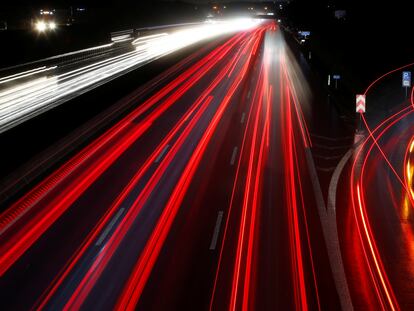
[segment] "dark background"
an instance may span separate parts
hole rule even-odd
[[[308,30],[312,32],[310,39],[301,49],[305,56],[311,50],[313,59],[309,62],[320,86],[326,87],[327,74],[341,74],[340,89],[332,94],[339,109],[355,117],[354,108],[355,94],[363,92],[369,83],[384,72],[414,61],[414,46],[411,39],[413,26],[409,5],[395,2],[363,1],[326,1],[293,0],[280,10],[277,5],[271,4],[285,29],[288,42],[295,44],[293,37],[298,30]],[[54,8],[66,8],[71,4],[75,7],[82,6],[87,8],[87,17],[67,28],[61,27],[54,33],[40,35],[29,29],[19,28],[19,21],[26,20],[41,8],[46,6],[41,1],[21,2],[11,2],[1,1],[0,6],[0,20],[7,18],[11,24],[15,23],[15,29],[0,32],[0,68],[28,61],[109,42],[109,32],[125,29],[203,20],[211,10],[212,4],[207,5],[181,2],[138,1],[132,2],[119,1],[109,4],[88,1],[78,4],[49,1]],[[2,155],[4,165],[0,165],[0,181],[16,169],[44,150],[64,137],[127,94],[172,65],[183,55],[199,49],[200,45],[189,49],[184,53],[177,53],[163,60],[158,61],[88,94],[82,96],[34,119],[0,136],[0,144],[7,153]],[[347,14],[345,19],[339,20],[333,16],[336,9],[346,10]],[[251,4],[244,1],[242,5],[228,4],[228,8],[234,8],[237,12]],[[78,108],[82,107],[83,115],[79,117]]]
[[[353,83],[360,87],[373,76],[413,59],[414,45],[411,40],[413,27],[412,14],[408,1],[372,1],[320,0],[316,1],[302,0],[293,0],[280,11],[275,11],[288,19],[285,21],[294,28],[311,30],[313,38],[309,43],[311,49],[319,55],[320,61],[332,71],[351,71]],[[0,20],[8,20],[11,29],[15,25],[21,26],[23,20],[29,20],[41,8],[75,8],[80,6],[87,8],[82,22],[76,23],[69,29],[62,27],[53,34],[41,35],[29,30],[0,31],[0,38],[2,45],[0,52],[0,67],[43,56],[55,54],[84,47],[107,42],[111,31],[165,24],[189,22],[204,19],[213,3],[227,3],[230,10],[238,6],[234,2],[222,1],[201,1],[186,2],[180,1],[169,1],[142,0],[138,1],[119,1],[108,3],[101,1],[85,1],[78,3],[70,1],[1,1],[0,6]],[[335,20],[333,12],[337,9],[347,10],[346,20]],[[255,3],[259,5],[261,1],[243,2],[243,7]]]
[[[198,21],[207,14],[195,9],[194,4],[151,1],[138,1],[134,3],[118,2],[107,4],[90,2],[83,4],[65,3],[61,1],[55,1],[48,5],[41,2],[17,5],[4,2],[0,3],[0,20],[7,20],[9,30],[0,32],[0,41],[2,45],[0,52],[0,68],[66,52],[110,42],[110,32],[128,29]],[[84,7],[86,11],[76,16],[75,20],[71,26],[59,26],[56,31],[39,34],[32,29],[31,20],[35,20],[39,17],[38,13],[41,8],[50,9],[55,9],[69,12],[70,6],[76,14],[76,7]]]
[[[381,74],[398,66],[414,61],[414,45],[411,38],[414,25],[410,8],[409,2],[393,1],[313,1],[295,0],[288,8],[286,14],[290,26],[298,28],[306,28],[312,31],[312,37],[308,48],[314,52],[315,57],[314,61],[319,63],[327,73],[339,73],[344,75],[346,85],[354,91],[363,88],[374,78]],[[345,20],[335,20],[333,12],[337,9],[343,9],[348,12]]]

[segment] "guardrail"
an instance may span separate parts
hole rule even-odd
[[[0,78],[5,76],[14,74],[20,71],[25,71],[30,70],[39,66],[54,66],[65,65],[72,62],[84,60],[89,58],[102,56],[110,52],[121,52],[126,49],[130,48],[130,42],[134,39],[144,34],[158,30],[184,27],[192,25],[198,25],[202,23],[198,22],[196,23],[188,23],[172,24],[124,30],[111,32],[109,37],[112,42],[98,46],[70,52],[20,64],[2,68],[0,68]]]
[[[120,43],[116,42],[112,42],[107,44],[66,53],[45,58],[17,65],[7,67],[3,68],[0,68],[0,77],[11,75],[17,73],[21,71],[26,71],[41,66],[58,66],[67,64],[72,62],[84,60],[94,57],[98,57],[106,54],[110,52],[114,52],[121,51],[127,48],[125,44]]]
[[[150,94],[179,73],[182,67],[170,67],[164,74],[154,77],[136,90],[109,107],[59,141],[55,143],[44,151],[30,160],[15,171],[0,180],[0,211],[15,199],[17,195],[26,189],[29,185],[33,185],[41,178],[45,176],[58,166],[67,160],[78,150],[93,139],[97,137],[123,116],[136,106],[138,100],[147,94]],[[199,56],[203,55],[207,49],[200,48],[197,52]],[[184,59],[183,64],[188,62]]]

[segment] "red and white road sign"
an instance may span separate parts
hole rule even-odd
[[[366,111],[366,95],[356,95],[356,112],[359,113],[365,113]]]

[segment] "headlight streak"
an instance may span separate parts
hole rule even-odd
[[[57,68],[57,66],[48,67],[44,66],[37,68],[19,73],[4,77],[0,78],[0,84],[6,83],[19,79],[27,77],[33,75],[41,73],[47,71],[52,70]]]
[[[142,37],[139,37],[131,42],[133,43],[131,44],[135,45],[144,44],[152,41],[153,40],[157,40],[161,37],[169,36],[168,35],[168,33],[159,33],[161,34],[150,35]]]
[[[149,54],[156,53],[165,54],[195,43],[204,40],[236,31],[247,30],[258,25],[251,19],[236,19],[229,21],[221,21],[214,24],[205,24],[169,33],[166,35],[163,34],[158,37],[151,37],[148,41],[144,42],[136,40],[133,43],[143,45],[147,48],[145,49]]]
[[[193,85],[207,73],[219,60],[215,55],[222,53],[228,53],[232,47],[240,40],[241,36],[237,35],[204,58],[152,97],[99,139],[86,148],[85,153],[81,152],[79,158],[75,158],[75,162],[69,164],[68,170],[64,170],[60,179],[52,179],[49,188],[58,186],[57,181],[62,181],[71,172],[89,158],[110,143],[112,139],[124,137],[123,143],[111,148],[101,158],[98,165],[93,167],[89,170],[84,170],[74,181],[71,191],[62,193],[55,203],[48,205],[42,215],[33,218],[27,227],[20,228],[15,235],[16,239],[10,238],[9,242],[1,246],[0,269],[0,276],[39,238],[70,205],[98,176],[102,174],[109,165],[136,139],[145,132],[148,127]],[[33,207],[50,189],[40,185],[40,188],[17,202],[7,210],[0,215],[0,236],[14,224],[16,220]],[[142,123],[132,128],[133,120],[148,110],[156,104],[171,91],[174,91],[164,103],[156,108]],[[187,79],[186,84],[180,84]]]
[[[74,97],[113,79],[142,65],[188,46],[204,40],[227,34],[249,29],[260,24],[260,21],[235,19],[237,20],[222,21],[215,24],[207,24],[192,26],[187,29],[168,34],[164,33],[139,38],[133,41],[136,48],[135,52],[130,52],[65,73],[56,75],[46,80],[40,79],[0,91],[0,133],[9,129]],[[16,80],[18,76],[9,78]]]
[[[63,97],[70,94],[76,94],[76,92],[85,88],[86,86],[94,84],[107,77],[115,74],[123,70],[124,68],[119,69],[118,63],[111,59],[98,64],[98,68],[89,69],[92,65],[86,66],[83,72],[79,72],[83,69],[72,70],[71,72],[49,78],[40,78],[32,82],[26,83],[22,85],[0,93],[0,132],[4,131],[24,121],[26,116],[37,109],[47,110],[49,104],[52,105],[54,101],[58,100]],[[127,59],[123,64],[128,66],[136,60]]]
[[[164,96],[172,92],[171,98],[171,102],[165,105],[154,114],[158,116],[164,111],[187,90],[207,72],[226,54],[230,52],[232,47],[236,44],[240,44],[241,40],[247,35],[238,35],[220,48],[211,53],[204,61],[204,64],[201,60],[197,68],[198,72],[194,70],[181,74],[190,80],[184,83],[181,76],[177,79],[181,81],[164,88],[166,90],[162,92]],[[90,243],[93,243],[93,239],[99,236],[99,234],[111,216],[105,215],[106,216],[99,224],[97,230],[94,230],[92,234],[85,243],[82,243],[82,247],[86,247],[77,252],[59,276],[59,277],[54,283],[49,292],[42,296],[44,300],[40,301],[40,306],[47,306],[47,302],[51,299],[61,283],[68,275],[76,264],[84,251]],[[209,138],[202,139],[202,148],[206,148],[209,140],[215,131],[214,129],[217,125],[225,111],[227,106],[230,105],[230,100],[237,89],[239,84],[243,81],[246,70],[249,60],[240,71],[238,71],[234,81],[230,88],[228,93],[222,102],[216,116],[206,132]],[[204,94],[207,95],[211,92],[213,87],[221,81],[225,80],[225,77],[234,63],[235,59],[240,59],[241,55],[237,53],[223,70],[221,74],[215,79],[213,84],[206,90]],[[9,216],[15,216],[15,212],[21,213],[22,209],[19,208],[4,215],[7,218],[1,217],[0,224],[5,225],[7,227],[10,220]],[[21,202],[21,206],[25,209],[30,205],[35,204],[39,199],[39,192],[28,202]],[[200,117],[192,116],[193,111],[191,111],[182,119],[187,123],[191,114],[191,121],[189,122],[197,123]],[[168,162],[168,158],[175,154],[177,148],[171,148],[172,152],[172,155],[166,155],[164,159],[167,159],[164,164],[160,164],[165,168]],[[131,126],[131,120],[133,120],[137,117],[137,113],[134,111],[133,116],[128,116],[125,121],[127,120],[128,126]],[[209,96],[206,101],[201,104],[205,107],[200,110],[200,114],[209,104],[213,97]],[[153,104],[157,103],[162,97],[159,93],[154,95],[153,100]],[[121,196],[118,200],[122,200],[132,186],[130,183]],[[144,108],[141,107],[138,109],[141,114],[148,109],[147,104],[143,103]],[[108,252],[108,242],[103,245],[101,253]],[[80,300],[76,299],[75,305],[76,304],[80,303],[85,292],[83,290],[81,296],[78,296]],[[199,161],[204,152],[200,148],[197,156]],[[129,137],[128,132],[124,129],[123,138]],[[142,204],[145,201],[142,197],[138,204]],[[112,131],[112,137],[115,137],[116,133],[118,131]],[[136,182],[139,178],[135,177],[134,181],[131,181],[131,183]],[[117,205],[110,210],[114,213]],[[2,270],[4,268],[3,261],[0,265]],[[185,183],[189,182],[186,178],[182,179]],[[250,46],[254,44],[254,41],[249,41]],[[42,191],[49,191],[49,189],[41,188]],[[53,216],[59,217],[60,211]],[[46,230],[43,226],[40,228],[36,228],[36,230],[41,229]],[[147,193],[151,192],[149,187],[146,192]],[[96,147],[100,146],[102,142],[99,142]],[[179,203],[177,203],[175,208],[178,209]],[[193,173],[196,167],[193,167],[192,169]],[[181,89],[176,90],[179,85]],[[189,130],[185,131],[187,136]],[[74,183],[76,186],[77,182],[75,179]],[[148,124],[153,124],[149,120]],[[106,158],[107,154],[102,156]],[[57,177],[52,179],[56,181]],[[191,160],[192,165],[195,163]],[[157,182],[155,178],[153,182]],[[109,151],[110,155],[113,152]],[[144,283],[144,280],[139,281]],[[102,160],[98,159],[100,163]],[[155,155],[154,152],[152,159]],[[184,195],[185,191],[181,194]],[[160,247],[159,243],[157,247]],[[83,176],[81,179],[84,180]]]
[[[173,136],[183,130],[178,141],[168,152],[143,192],[133,203],[125,219],[103,245],[99,255],[67,304],[67,309],[80,308],[124,236],[157,184],[195,125],[203,118],[203,114],[214,99],[210,92],[220,81],[238,74],[237,67],[238,61],[247,54],[250,59],[256,54],[260,41],[256,32],[255,36],[239,36],[216,53],[190,73],[183,73],[188,80],[182,77],[152,97],[140,108],[123,120],[103,139],[95,142],[80,154],[82,156],[50,181],[54,184],[73,173],[74,167],[87,164],[88,173],[74,178],[71,188],[62,192],[42,214],[15,235],[14,240],[6,247],[0,246],[0,277],[35,242],[96,179],[170,107],[198,81],[201,75],[208,71],[238,43],[245,46],[238,50],[212,83],[165,137],[113,203],[110,208],[68,263],[42,299],[39,308],[46,307],[64,281],[71,275],[87,250],[94,243],[135,185],[139,182],[166,145],[170,145]],[[286,196],[288,200],[289,228],[295,300],[297,309],[307,310],[310,297],[307,291],[311,282],[304,265],[306,245],[300,243],[307,238],[314,283],[319,311],[320,304],[302,191],[297,142],[294,137],[301,135],[306,149],[311,145],[309,133],[284,54],[280,58],[282,103],[281,112],[285,125],[283,135],[284,144]],[[244,136],[248,131],[249,124],[254,137],[249,155],[247,181],[244,187],[243,209],[235,265],[230,309],[249,309],[254,298],[250,283],[254,272],[252,265],[257,226],[257,215],[260,211],[261,176],[266,155],[266,149],[269,145],[273,89],[268,80],[265,66],[257,87],[253,98],[258,100],[250,106]],[[351,172],[351,194],[353,211],[364,256],[380,304],[383,309],[399,310],[399,306],[386,272],[370,223],[364,193],[364,178],[369,156],[375,147],[405,190],[412,205],[413,200],[412,179],[413,166],[409,159],[414,148],[414,137],[407,146],[403,169],[404,177],[399,176],[379,144],[381,138],[389,129],[414,112],[414,87],[411,92],[411,105],[385,120],[372,131],[363,114],[361,117],[369,133],[356,155]],[[167,236],[194,174],[223,114],[230,104],[230,99],[243,78],[233,81],[231,89],[221,104],[181,177],[151,235],[118,302],[118,309],[134,309],[138,303]],[[14,224],[13,220],[39,202],[50,189],[42,187],[35,195],[15,205],[16,210],[8,210],[0,215],[0,236]],[[85,67],[62,75],[60,82],[70,78],[74,81],[88,83],[94,80],[94,65],[82,72]],[[56,91],[57,77],[31,83],[37,96],[41,96],[41,83],[49,83],[51,93]],[[121,59],[117,58],[101,62],[102,75],[112,74],[107,65],[118,63]],[[214,295],[227,228],[227,218],[210,308],[213,309]],[[146,47],[139,56],[135,50],[122,59],[128,67],[131,55],[145,59],[148,55]],[[3,78],[12,79],[34,74],[45,67]],[[140,123],[134,123],[135,118],[154,108],[149,117]],[[156,36],[141,44],[159,45]],[[168,53],[169,48],[160,44],[159,52]],[[65,97],[72,90],[61,88],[60,92]],[[102,155],[87,163],[94,154],[102,151]],[[118,139],[116,148],[108,143],[114,138]],[[12,93],[6,93],[3,97],[15,100]],[[246,152],[244,137],[240,155]],[[240,160],[236,172],[235,188],[239,172]],[[12,252],[2,252],[11,245]],[[359,169],[357,162],[362,159],[362,165]],[[168,94],[168,100],[159,101]],[[300,131],[294,131],[297,122]],[[304,217],[302,225],[301,209]],[[243,67],[244,74],[248,70]]]
[[[234,37],[221,47],[217,49],[180,76],[179,78],[175,80],[149,99],[146,103],[135,112],[126,117],[125,121],[130,120],[130,121],[137,117],[141,114],[148,110],[160,100],[173,90],[180,86],[181,83],[190,77],[196,75],[197,71],[200,71],[201,75],[199,78],[195,79],[189,84],[186,85],[189,86],[198,81],[207,69],[205,66],[207,62],[213,59],[220,52],[227,52],[222,50],[224,50],[225,46],[232,46],[241,38]],[[11,213],[16,214],[15,206],[29,206],[35,203],[31,197],[41,197],[41,195],[33,193],[28,195],[20,200],[13,206],[3,213],[0,218],[0,234],[4,229],[4,219],[10,217],[4,216]],[[108,135],[112,133],[110,130],[108,133],[99,139],[102,143],[110,140],[114,136]],[[125,127],[113,127],[114,132],[118,132]],[[79,154],[85,153],[84,152],[89,154],[89,149],[93,148],[87,148]],[[181,92],[177,90],[175,94],[176,97]],[[50,188],[43,184],[41,188]],[[94,146],[96,142],[90,145],[90,147]],[[57,176],[53,178],[59,180]],[[35,188],[33,192],[37,192]]]

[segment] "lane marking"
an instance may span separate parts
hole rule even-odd
[[[352,311],[354,310],[344,269],[337,230],[336,215],[331,218],[326,208],[326,207],[313,158],[310,147],[305,149],[306,160],[317,205],[317,208],[322,227],[322,231],[327,249],[328,257],[337,292],[339,297],[342,310]]]
[[[336,197],[338,184],[340,176],[346,164],[352,155],[354,151],[353,147],[347,151],[347,152],[342,158],[335,169],[335,170],[331,178],[330,184],[329,184],[327,208],[328,215],[332,215],[336,218],[335,213],[336,215]]]
[[[243,124],[245,120],[245,113],[243,112],[240,122]]]
[[[219,234],[221,225],[223,218],[224,213],[223,211],[219,211],[218,214],[214,230],[212,239],[210,245],[209,249],[211,250],[215,250],[216,247]]]
[[[247,99],[250,99],[251,91],[250,89],[247,95]]]
[[[169,147],[168,143],[163,149],[156,159],[155,159],[154,163],[158,163],[162,158],[168,149]]]
[[[238,151],[238,147],[234,147],[230,163],[231,166],[233,166],[235,162],[237,153]]]
[[[96,246],[100,246],[113,227],[122,214],[124,212],[125,208],[121,208],[116,214],[115,216],[108,225],[104,231],[99,238],[95,245]]]

